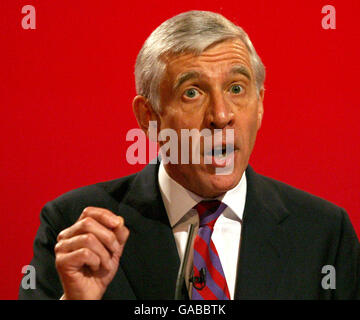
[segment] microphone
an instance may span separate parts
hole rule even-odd
[[[176,282],[175,295],[175,300],[182,300],[182,298],[181,294],[185,277],[185,271],[189,256],[193,234],[195,226],[194,224],[189,225],[189,226],[185,252],[180,265]]]
[[[205,268],[201,268],[199,272],[199,276],[193,276],[188,280],[191,282],[192,282],[194,287],[198,290],[202,290],[206,285],[206,270]]]

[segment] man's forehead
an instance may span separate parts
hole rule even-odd
[[[229,65],[229,73],[234,72],[230,66],[241,66],[245,69],[248,68],[250,74],[252,73],[249,53],[244,43],[239,39],[232,39],[214,44],[208,48],[199,55],[187,52],[185,53],[174,55],[168,55],[165,60],[167,72],[167,75],[171,77],[174,80],[182,74],[194,69],[210,68],[218,71],[218,68],[221,68],[223,64]]]

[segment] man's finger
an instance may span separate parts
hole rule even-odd
[[[56,256],[56,267],[60,274],[62,270],[65,269],[73,268],[74,270],[78,270],[84,266],[88,266],[91,270],[95,272],[99,270],[101,262],[100,256],[98,256],[88,248],[82,248],[75,251],[68,253],[60,254]]]
[[[107,249],[103,245],[96,237],[95,235],[90,233],[86,234],[83,234],[67,239],[62,240],[56,244],[55,249],[56,254],[72,252],[82,248],[87,248],[89,249],[100,257],[102,266],[107,270],[110,270],[112,265],[111,262],[111,257]]]
[[[83,211],[78,220],[78,221],[84,219],[84,218],[89,217],[97,221],[101,224],[107,227],[112,229],[119,226],[124,224],[124,219],[121,217],[106,209],[97,207],[86,207]]]
[[[121,256],[123,251],[123,250],[130,233],[129,229],[124,225],[123,225],[114,229],[114,232],[119,242],[121,248],[120,253]]]
[[[94,234],[101,243],[112,253],[117,252],[121,249],[120,245],[117,239],[117,237],[113,231],[107,228],[92,218],[87,217],[75,223],[75,224],[70,227],[60,232],[57,238],[58,241],[65,239],[68,239],[75,236],[82,234],[86,234],[90,233]]]

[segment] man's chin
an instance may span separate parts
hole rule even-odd
[[[213,174],[208,177],[204,183],[203,194],[201,195],[202,197],[213,198],[221,195],[234,188],[239,182],[242,176],[238,176],[234,174],[224,175],[219,175]]]

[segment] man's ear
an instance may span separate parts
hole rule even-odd
[[[144,131],[147,136],[148,138],[149,136],[149,122],[152,121],[158,121],[158,117],[152,106],[148,100],[148,99],[141,95],[136,95],[133,101],[133,111],[137,120],[139,127]]]
[[[257,129],[259,130],[261,126],[264,112],[263,104],[264,96],[264,92],[265,92],[264,88],[262,88],[259,93],[258,104],[258,112],[257,125]]]

